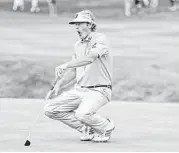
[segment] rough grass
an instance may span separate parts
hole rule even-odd
[[[167,71],[165,74],[159,74],[160,68],[155,65],[150,65],[146,70],[144,61],[141,67],[141,62],[137,63],[134,59],[132,63],[130,63],[126,60],[119,57],[114,57],[114,71],[113,94],[113,100],[136,101],[146,101],[165,102],[167,101],[176,102],[179,100],[179,96],[177,90],[179,86],[178,79],[178,75],[171,77]],[[11,57],[6,57],[6,60],[0,60],[1,68],[0,66],[1,77],[1,85],[0,93],[1,97],[16,98],[43,98],[47,92],[50,88],[54,77],[54,69],[57,65],[69,60],[71,57],[63,57],[63,60],[58,60],[58,58],[53,57],[46,59],[40,59],[35,57],[31,58],[21,57],[17,58]],[[135,71],[131,71],[131,69],[135,69]]]
[[[54,58],[46,59],[40,59],[36,57],[15,57],[15,58],[11,56],[5,57],[7,56],[2,56],[6,59],[5,60],[1,59],[0,62],[1,67],[0,68],[1,88],[0,93],[1,97],[18,98],[43,98],[49,89],[50,89],[53,82],[54,76],[54,67],[64,61],[62,59],[61,62],[57,61],[55,62]]]

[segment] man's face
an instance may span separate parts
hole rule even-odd
[[[90,33],[91,32],[90,25],[89,23],[75,23],[76,29],[78,34],[81,39],[83,39],[87,38],[87,37]]]

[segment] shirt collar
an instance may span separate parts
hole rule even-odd
[[[93,32],[91,32],[88,36],[87,38],[83,39],[81,39],[81,43],[90,42],[92,38]]]

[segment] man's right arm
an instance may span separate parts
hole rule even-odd
[[[76,78],[76,69],[69,69],[59,81],[60,85],[60,87],[62,87],[66,85]]]
[[[53,92],[56,94],[54,95],[58,95],[59,92],[61,88],[65,88],[63,87],[70,85],[68,84],[73,83],[74,80],[75,82],[76,74],[76,69],[69,69],[63,76],[62,78],[58,80],[55,86]]]
[[[57,95],[59,90],[61,89],[59,88],[62,88],[66,86],[68,86],[68,84],[73,83],[71,82],[75,81],[76,77],[76,68],[72,68],[67,70],[66,71],[62,76],[62,78],[60,75],[60,77],[56,84],[54,89],[55,93],[55,95]],[[72,56],[72,60],[75,60],[76,59],[76,55],[74,51],[74,54]],[[55,74],[57,78],[58,76],[58,75],[56,71]],[[76,45],[75,43],[75,45],[74,48]]]

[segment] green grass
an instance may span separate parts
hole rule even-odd
[[[46,102],[42,100],[30,99],[1,99],[1,115],[3,119],[0,120],[0,133],[1,137],[0,150],[2,152],[88,152],[138,152],[178,152],[179,148],[178,144],[179,138],[179,133],[178,129],[179,125],[178,119],[179,113],[179,104],[167,103],[163,104],[159,103],[117,102],[112,102],[101,108],[98,113],[103,116],[108,117],[114,121],[116,127],[110,139],[109,143],[98,143],[79,141],[79,135],[80,133],[59,121],[55,121],[46,117],[43,113],[43,108]],[[24,144],[27,138],[28,132],[31,128],[38,113],[40,113],[40,117],[33,128],[30,139],[31,143],[31,147],[24,147]]]

